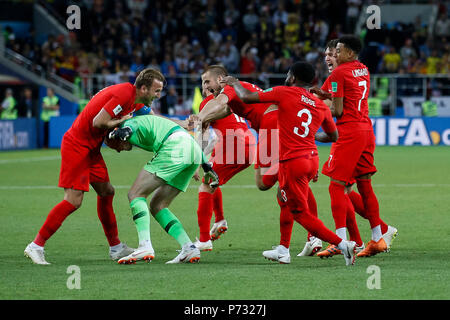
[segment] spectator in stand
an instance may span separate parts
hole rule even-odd
[[[18,117],[21,118],[32,118],[36,117],[37,108],[36,107],[35,101],[33,99],[32,93],[33,93],[31,88],[27,87],[25,87],[22,92],[17,105]]]
[[[440,64],[441,60],[441,59],[438,55],[438,54],[437,50],[433,49],[431,55],[427,57],[426,61],[427,67],[427,74],[434,74],[438,73],[438,65]]]
[[[411,57],[417,57],[417,54],[415,48],[413,47],[413,43],[411,38],[407,38],[409,39],[406,39],[404,44],[401,48],[400,51],[400,55],[403,61],[409,61],[407,60]]]
[[[250,47],[250,43],[249,42],[241,48],[240,70],[241,75],[242,74],[249,75],[253,75],[257,70],[257,64],[255,56],[258,54],[258,49],[254,47]]]
[[[449,37],[450,35],[450,19],[449,19],[447,14],[442,12],[436,22],[434,32],[435,30],[435,35],[440,38],[445,37]]]
[[[285,25],[284,30],[284,39],[285,43],[288,47],[289,48],[293,48],[294,45],[298,42],[299,38],[300,25],[299,20],[300,20],[299,16],[295,13],[290,13],[288,16],[288,23]]]
[[[399,69],[401,64],[402,59],[399,53],[397,53],[394,47],[390,47],[390,51],[384,55],[382,64],[382,68],[383,72],[388,73],[394,73],[398,72]]]

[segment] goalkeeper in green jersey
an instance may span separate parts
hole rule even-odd
[[[131,150],[133,145],[154,153],[153,157],[141,170],[128,193],[128,197],[133,218],[138,233],[139,247],[131,254],[117,261],[121,264],[130,264],[140,260],[151,261],[155,255],[150,236],[150,212],[163,229],[181,245],[181,251],[179,255],[166,263],[189,263],[198,262],[200,258],[200,251],[194,246],[178,218],[167,208],[180,191],[185,192],[193,175],[201,163],[207,181],[211,180],[211,187],[218,187],[218,177],[206,160],[201,148],[191,135],[184,129],[169,119],[153,115],[136,116],[124,122],[120,127],[109,133],[105,143],[118,152]],[[149,207],[146,198],[153,193]]]

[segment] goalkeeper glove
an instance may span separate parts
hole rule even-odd
[[[202,168],[204,172],[205,181],[209,182],[209,186],[212,188],[215,188],[219,186],[219,178],[216,172],[212,169],[212,165],[209,163],[202,163]]]
[[[129,127],[125,127],[121,128],[117,128],[111,132],[109,134],[109,139],[119,139],[123,141],[125,141],[130,137],[132,133],[132,129]]]

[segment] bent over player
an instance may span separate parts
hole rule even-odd
[[[181,191],[185,192],[200,163],[206,175],[205,180],[213,179],[210,185],[213,189],[218,183],[218,178],[206,160],[200,147],[191,135],[184,129],[172,121],[168,119],[153,115],[147,115],[133,118],[124,122],[122,126],[111,133],[106,141],[107,145],[119,152],[123,150],[131,150],[133,145],[155,154],[139,173],[128,193],[128,197],[133,218],[138,233],[139,247],[129,255],[118,260],[119,264],[129,264],[141,260],[150,261],[156,256],[150,238],[150,212],[163,229],[178,242],[181,247],[181,251],[179,255],[166,263],[190,263],[197,262],[200,258],[200,252],[192,242],[177,217],[172,213],[168,207],[173,200]],[[149,209],[146,199],[153,193]]]

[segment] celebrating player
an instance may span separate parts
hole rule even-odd
[[[377,171],[374,162],[375,138],[371,121],[368,116],[368,106],[367,102],[370,86],[370,75],[367,67],[358,60],[358,55],[361,49],[361,42],[356,36],[344,36],[339,39],[336,48],[336,56],[338,67],[334,69],[329,78],[331,86],[332,102],[330,107],[333,115],[337,118],[337,125],[339,132],[339,139],[332,147],[329,158],[322,168],[322,173],[330,177],[330,184],[329,189],[332,211],[336,226],[336,233],[342,238],[346,237],[346,216],[349,204],[348,198],[345,194],[345,186],[356,178],[357,188],[361,195],[368,220],[372,230],[372,240],[368,242],[367,247],[357,254],[361,257],[371,256],[389,249],[383,237],[378,201],[371,184],[371,176]],[[396,228],[391,234],[393,238],[397,232]]]
[[[214,65],[207,67],[201,78],[209,84],[214,83],[216,87],[209,88],[214,92],[214,97],[209,100],[198,115],[190,115],[191,122],[199,121],[205,129],[212,122],[227,117],[234,112],[237,116],[247,119],[250,125],[258,134],[258,139],[255,169],[255,178],[257,187],[261,190],[269,190],[278,180],[278,144],[277,115],[278,111],[276,105],[268,103],[260,104],[249,104],[243,103],[236,94],[233,88],[224,83],[220,83],[220,79],[228,75],[227,69],[219,65]],[[258,86],[242,81],[242,85],[251,91],[263,91]],[[280,216],[288,216],[289,212],[286,205],[279,201],[281,209]]]
[[[90,184],[97,193],[97,211],[110,247],[110,258],[116,260],[130,254],[134,249],[128,247],[119,240],[116,220],[113,208],[114,189],[110,182],[107,168],[100,151],[105,137],[109,131],[131,117],[131,113],[145,105],[150,105],[153,99],[159,98],[165,81],[164,76],[158,71],[151,69],[145,69],[139,73],[134,85],[130,83],[124,83],[108,87],[100,91],[93,97],[75,120],[71,127],[64,135],[61,146],[61,164],[59,180],[59,187],[64,188],[64,199],[50,211],[43,225],[33,241],[26,247],[24,254],[37,264],[50,264],[45,260],[44,247],[47,240],[56,232],[67,217],[81,206],[84,193],[89,191]]]
[[[278,123],[280,146],[279,180],[281,197],[287,205],[295,220],[299,223],[314,236],[337,246],[343,253],[347,265],[354,264],[356,242],[348,241],[340,237],[327,228],[318,218],[310,213],[308,202],[309,181],[313,179],[317,172],[319,164],[318,154],[315,139],[322,142],[329,142],[336,141],[338,136],[337,130],[328,107],[304,88],[309,86],[315,76],[314,68],[309,64],[304,62],[297,62],[290,68],[286,81],[286,86],[280,86],[268,89],[262,92],[250,92],[241,85],[238,80],[228,76],[224,81],[233,87],[240,98],[247,103],[271,102],[277,103],[279,108]],[[282,252],[279,246],[269,252],[273,254],[273,260],[279,261],[278,257]],[[321,125],[324,132],[316,133]],[[269,250],[262,255],[268,256]]]
[[[219,175],[219,187],[214,189],[210,187],[208,181],[203,180],[199,187],[199,200],[197,213],[200,232],[200,237],[195,243],[196,247],[203,251],[209,251],[213,249],[212,241],[217,240],[221,235],[227,231],[227,222],[224,217],[221,186],[228,182],[233,176],[245,169],[253,162],[255,139],[248,127],[244,119],[234,114],[232,114],[222,119],[210,122],[213,132],[214,139],[208,139],[209,143],[203,152],[207,155],[213,149],[210,161],[214,170]],[[213,92],[219,92],[221,88],[215,77],[212,77],[210,72],[206,71],[202,76],[202,86],[203,96],[206,97],[200,104],[200,112],[207,102],[214,98]],[[215,217],[215,222],[210,231],[210,222],[214,211]]]
[[[162,228],[179,243],[182,252],[173,259],[167,262],[169,264],[198,262],[200,258],[200,252],[192,242],[178,219],[167,207],[180,192],[185,192],[192,177],[201,163],[206,176],[206,180],[212,179],[210,186],[213,190],[218,183],[217,176],[206,161],[199,145],[187,131],[172,121],[164,118],[152,115],[134,117],[124,122],[120,128],[110,133],[109,137],[106,141],[107,145],[119,152],[123,150],[130,151],[134,145],[155,154],[139,173],[128,193],[128,197],[133,218],[138,233],[139,247],[132,253],[118,260],[119,264],[130,264],[140,260],[151,261],[155,256],[150,236],[150,212]],[[146,199],[153,193],[149,209]]]
[[[362,218],[368,219],[365,213],[364,204],[360,194],[352,190],[352,185],[357,181],[353,178],[346,186],[345,193],[348,197],[348,202],[346,222],[350,238],[357,243],[357,251],[358,253],[364,249],[364,246],[361,239],[354,215],[355,210]],[[338,42],[338,39],[333,39],[328,42],[325,54],[325,62],[328,68],[330,74],[337,67],[336,56],[336,46]],[[316,87],[311,88],[310,91],[314,93],[328,105],[331,106],[331,96],[332,90],[329,76],[320,89]],[[380,219],[382,235],[389,249],[393,240],[397,233],[397,229],[391,226],[388,226],[384,221]],[[318,256],[323,257],[331,257],[336,254],[342,254],[334,245],[330,245],[323,251],[318,253]],[[307,241],[304,249],[312,247]]]

